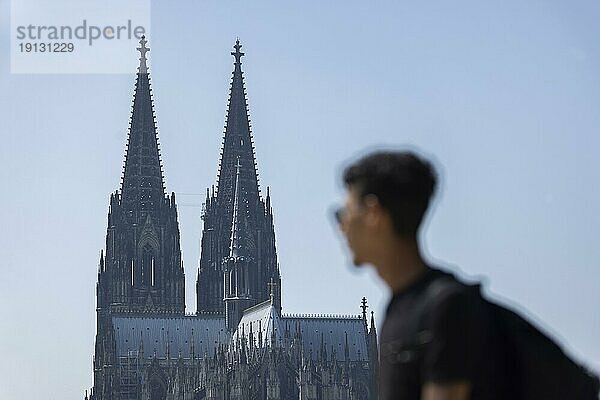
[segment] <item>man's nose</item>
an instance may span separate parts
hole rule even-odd
[[[346,235],[348,231],[348,217],[343,215],[339,223],[339,228],[342,233]]]

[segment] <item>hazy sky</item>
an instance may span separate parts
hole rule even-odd
[[[380,324],[388,295],[373,272],[355,271],[327,211],[344,197],[339,177],[342,166],[366,148],[410,145],[435,159],[443,180],[421,239],[428,258],[472,278],[483,279],[492,295],[520,305],[531,316],[542,323],[576,356],[600,368],[599,260],[600,256],[600,172],[597,155],[600,148],[600,2],[503,1],[413,2],[317,1],[287,2],[153,1],[149,48],[150,67],[167,189],[177,193],[185,267],[187,312],[195,312],[195,284],[202,224],[200,216],[204,190],[215,182],[233,59],[229,53],[238,35],[247,54],[243,60],[262,194],[271,186],[279,259],[282,273],[284,313],[359,313],[360,297],[367,296]],[[0,399],[80,399],[92,383],[92,359],[95,328],[95,285],[99,252],[104,246],[109,194],[119,187],[135,74],[13,75],[9,67],[9,4],[0,0],[0,125],[1,139],[0,254]],[[138,54],[132,41],[130,58],[135,66]]]

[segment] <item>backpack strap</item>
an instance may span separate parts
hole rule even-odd
[[[430,328],[428,326],[428,318],[435,303],[439,295],[444,295],[458,289],[460,285],[450,277],[443,276],[430,281],[414,304],[409,317],[406,321],[403,329],[406,333],[402,339],[390,341],[386,343],[381,343],[380,351],[382,357],[385,357],[388,362],[393,364],[410,362],[421,358],[424,350],[433,338]]]
[[[406,322],[405,329],[407,334],[404,339],[383,343],[380,349],[382,357],[385,357],[392,364],[409,362],[416,359],[421,359],[424,351],[433,339],[433,336],[430,325],[430,317],[434,307],[441,301],[455,293],[472,289],[467,285],[465,285],[458,281],[451,275],[443,275],[430,281],[414,304],[410,317]]]

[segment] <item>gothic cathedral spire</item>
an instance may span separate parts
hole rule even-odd
[[[200,314],[208,312],[232,315],[229,325],[235,325],[244,308],[269,299],[268,282],[273,278],[278,288],[274,296],[274,304],[281,308],[280,276],[275,245],[275,238],[269,194],[265,200],[260,195],[257,168],[242,69],[242,46],[238,38],[233,47],[234,62],[221,155],[218,167],[217,190],[207,198],[203,215],[204,224],[197,284],[197,310]]]
[[[127,143],[121,188],[122,201],[128,208],[150,211],[156,208],[165,195],[165,189],[154,109],[147,63],[146,54],[150,49],[146,46],[147,40],[142,36],[138,50],[140,54],[140,62],[138,70],[132,110],[129,127],[129,134]]]
[[[139,43],[140,60],[137,75],[120,191],[111,194],[106,241],[106,253],[98,280],[98,312],[142,312],[155,311],[178,313],[184,313],[184,273],[181,259],[180,240],[175,194],[166,195],[158,141],[158,136],[146,55],[149,50],[146,40],[143,36]]]
[[[235,58],[233,75],[230,90],[229,101],[226,120],[221,159],[219,164],[217,196],[221,203],[227,206],[230,212],[233,205],[233,193],[238,162],[241,166],[240,185],[250,203],[257,203],[259,199],[259,191],[258,178],[246,96],[240,58],[246,54],[240,51],[242,47],[238,38],[234,47],[235,51],[230,53]]]

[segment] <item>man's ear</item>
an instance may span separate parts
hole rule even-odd
[[[364,197],[363,201],[365,213],[365,224],[371,228],[375,228],[380,227],[386,214],[378,199],[376,195],[372,194],[369,194]]]

